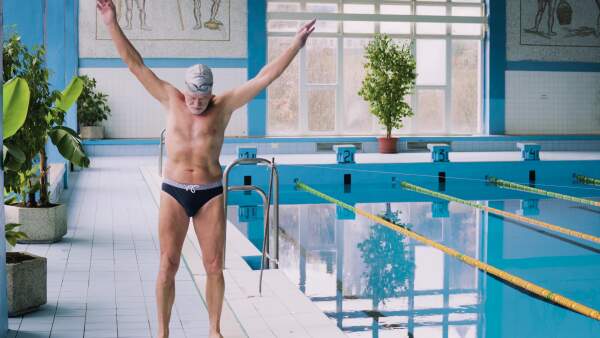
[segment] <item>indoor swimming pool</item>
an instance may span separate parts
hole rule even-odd
[[[440,251],[332,203],[290,186],[282,186],[279,213],[279,267],[294,284],[349,337],[545,337],[594,337],[600,332],[599,322],[551,302],[484,272]],[[598,244],[521,221],[490,214],[468,205],[430,197],[402,188],[398,182],[393,184],[311,185],[314,189],[369,213],[401,225],[427,238],[594,309],[600,309],[600,248]],[[460,182],[451,179],[445,184],[423,178],[420,185],[435,191],[480,203],[486,206],[596,237],[600,236],[600,208],[496,187],[482,181]],[[248,193],[233,192],[227,217],[260,251],[263,241],[263,208],[256,197]],[[577,183],[564,179],[543,187],[548,190],[599,201],[600,187]],[[256,268],[260,261],[259,257],[247,257],[247,261]]]

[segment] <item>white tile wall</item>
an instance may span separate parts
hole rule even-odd
[[[506,75],[506,134],[600,134],[600,73],[508,71]]]
[[[152,97],[126,68],[81,68],[79,73],[94,77],[97,81],[97,89],[109,95],[108,100],[112,111],[108,121],[104,122],[106,138],[158,138],[165,125],[165,114],[160,104]],[[246,81],[247,73],[246,68],[213,68],[213,74],[215,79],[213,91],[216,95],[226,90],[242,84]],[[247,122],[246,105],[235,112],[226,131],[226,136],[247,136]],[[161,78],[179,88],[183,88],[184,68],[153,68],[154,72]]]

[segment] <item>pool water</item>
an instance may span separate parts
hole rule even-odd
[[[292,282],[350,337],[492,337],[600,337],[600,322],[553,304],[497,279],[437,250],[320,199],[311,197],[303,203],[280,204],[280,268]],[[485,213],[465,205],[417,196],[400,188],[379,189],[373,198],[373,187],[353,187],[345,191],[329,186],[314,186],[319,190],[343,201],[352,201],[355,207],[406,225],[412,230],[431,239],[595,309],[600,309],[600,245]],[[537,219],[600,237],[600,209],[524,193],[513,194],[508,198],[486,198],[478,201],[491,207]],[[238,204],[229,207],[228,218],[260,249],[262,245],[262,206]],[[585,189],[562,187],[562,192],[582,195],[596,200],[600,200],[600,189]],[[477,189],[487,189],[483,186],[474,188],[476,192],[444,191],[449,195],[476,194]]]

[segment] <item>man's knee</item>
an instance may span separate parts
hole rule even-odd
[[[178,256],[171,256],[164,254],[160,256],[159,279],[164,280],[170,280],[174,278],[177,272],[179,267],[180,257]]]
[[[219,257],[214,257],[216,258],[208,259],[204,259],[203,262],[207,275],[219,275],[222,273],[223,269],[222,259]]]

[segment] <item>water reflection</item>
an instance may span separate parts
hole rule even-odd
[[[379,329],[379,318],[388,317],[387,313],[380,311],[380,303],[385,309],[386,299],[399,297],[401,293],[406,292],[409,287],[409,282],[414,276],[414,263],[411,259],[407,244],[409,239],[399,235],[394,231],[378,224],[374,224],[369,227],[368,238],[357,244],[363,263],[366,267],[361,276],[366,284],[361,296],[365,298],[370,298],[372,302],[372,309],[355,314],[350,313],[344,315],[357,317],[366,316],[373,318],[371,328],[376,338]],[[394,223],[399,223],[400,210],[392,211],[390,203],[386,203],[386,211],[381,216]],[[343,329],[342,323],[338,322],[339,327]],[[342,288],[337,292],[344,292]]]
[[[407,238],[392,230],[330,204],[306,204],[302,205],[281,205],[280,269],[328,316],[350,337],[490,337],[549,337],[554,336],[591,337],[600,330],[598,323],[582,316],[532,297],[428,246]],[[463,253],[491,264],[592,307],[600,309],[600,256],[593,250],[501,218],[487,215],[464,205],[433,202],[417,202],[357,203],[355,207],[407,225],[414,231]],[[523,199],[517,200],[482,202],[492,207],[537,218],[598,236],[600,232],[600,218],[597,213],[575,207],[572,203],[563,201]],[[230,208],[229,219],[250,237],[262,229],[262,221],[242,222]]]

